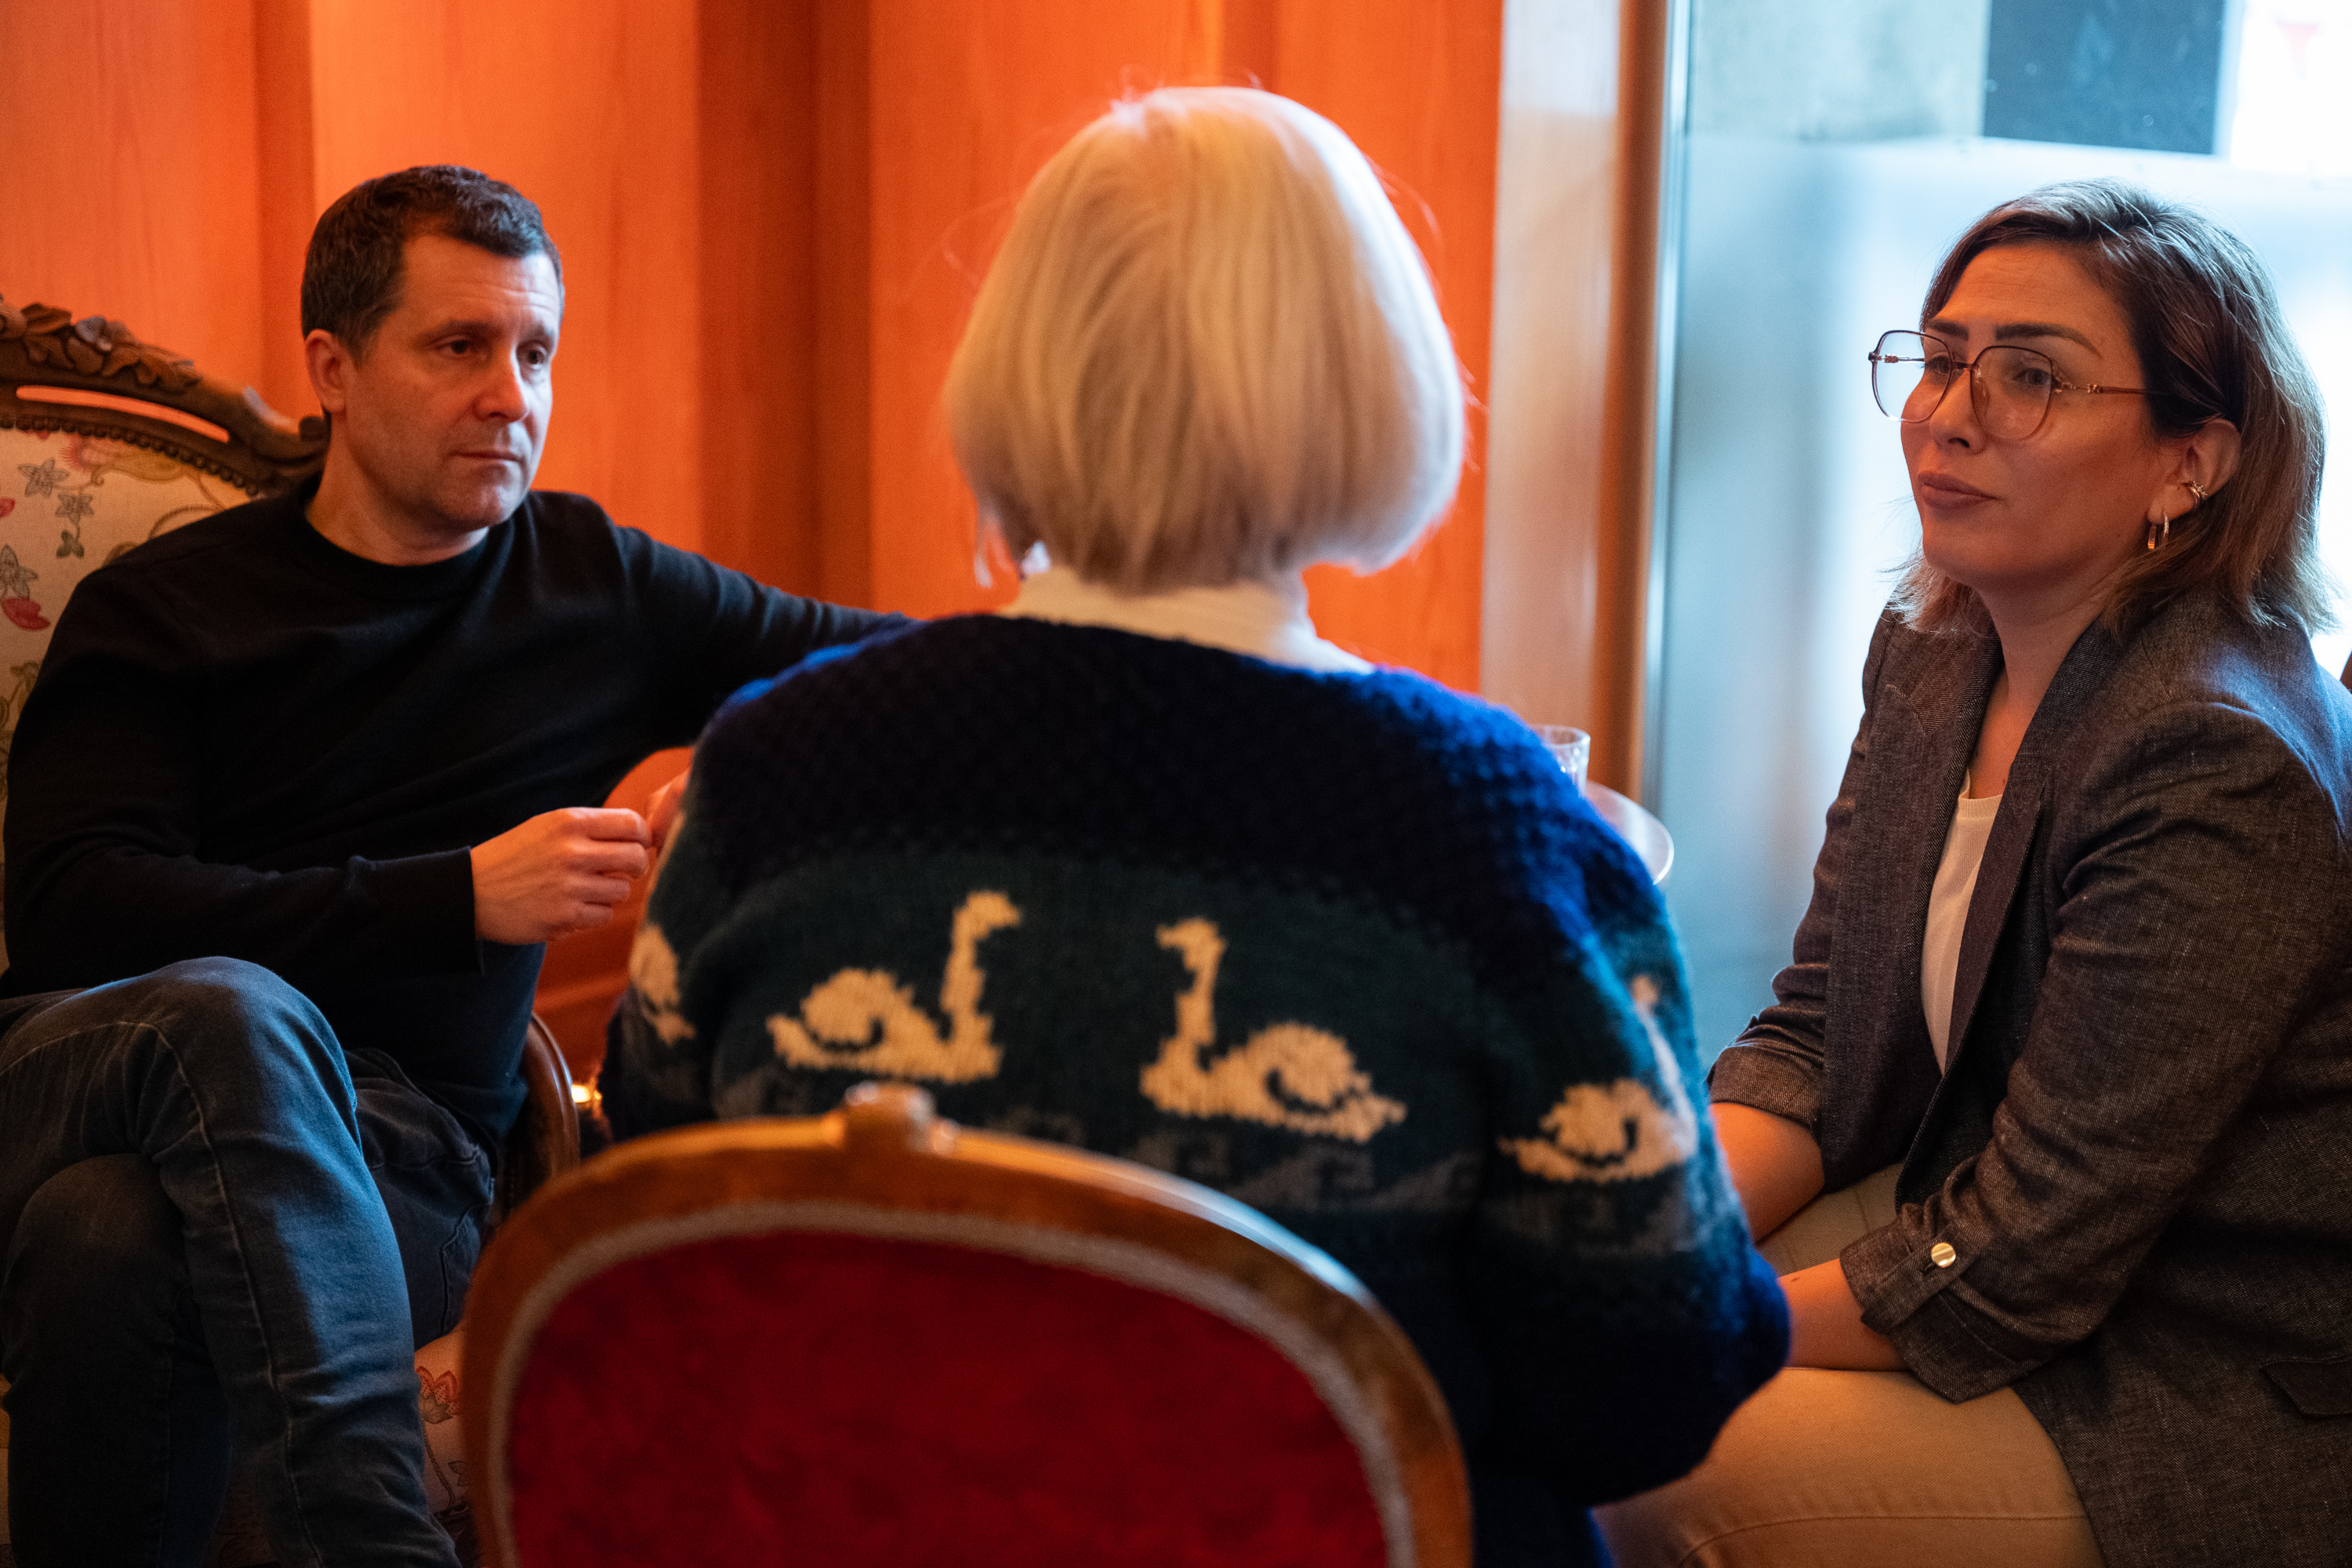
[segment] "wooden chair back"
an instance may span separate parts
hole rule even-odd
[[[499,1224],[549,1182],[577,1168],[581,1163],[580,1124],[572,1077],[560,1045],[545,1022],[535,1012],[530,1020],[520,1069],[526,1091],[525,1104],[505,1142],[492,1214],[492,1225]]]
[[[1340,1266],[1243,1205],[1162,1173],[1071,1148],[961,1129],[934,1117],[929,1097],[912,1087],[865,1085],[829,1117],[727,1121],[625,1143],[551,1184],[499,1229],[478,1270],[468,1304],[461,1418],[485,1562],[510,1568],[792,1560],[843,1565],[933,1561],[1242,1567],[1276,1562],[1466,1568],[1471,1552],[1466,1479],[1443,1399],[1402,1333]]]

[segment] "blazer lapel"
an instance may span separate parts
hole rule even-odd
[[[1844,858],[1835,942],[1838,952],[1874,954],[1871,963],[1832,964],[1828,1005],[1831,1080],[1823,1093],[1823,1147],[1835,1152],[1837,1176],[1850,1180],[1900,1159],[1937,1089],[1939,1078],[1921,1005],[1921,962],[1927,910],[1945,837],[2000,664],[1998,644],[1989,636],[1921,637],[1910,645],[1906,664],[1882,676],[1868,759]]]
[[[2009,773],[2001,805],[1985,848],[1969,910],[1957,968],[1946,1072],[1957,1064],[2004,931],[2045,808],[2053,755],[2079,728],[2084,710],[2095,700],[2122,654],[2121,646],[2096,622],[2078,637],[2038,706]]]
[[[1946,1068],[1914,1139],[1897,1184],[1897,1202],[1916,1202],[1942,1184],[1960,1163],[1975,1156],[1989,1140],[2012,1059],[2031,1025],[2032,994],[2011,984],[1999,989],[2004,1016],[1980,1017],[1996,968],[2038,976],[2047,959],[2049,922],[2021,916],[2020,900],[2036,897],[2034,847],[2048,815],[2055,756],[2103,689],[2122,653],[2119,645],[2095,624],[2080,637],[2040,703],[2011,767],[2000,806],[1979,865],[1958,959]]]
[[[2042,758],[2026,759],[2021,747],[2021,756],[2012,763],[1994,824],[1987,839],[1969,904],[1957,965],[1947,1048],[1947,1072],[1956,1064],[1965,1042],[2035,837],[2046,798],[2047,765]]]
[[[1856,847],[1871,858],[1849,858],[1851,864],[1899,868],[1897,874],[1867,879],[1878,894],[1863,916],[1877,928],[1876,947],[1897,961],[1875,966],[1873,980],[1881,1017],[1900,1017],[1933,1067],[1921,1001],[1920,982],[1927,913],[1942,849],[2000,663],[1997,641],[1986,638],[1937,640],[1936,660],[1918,670],[1899,695],[1915,732],[1908,744],[1885,750],[1887,771],[1874,782],[1885,806],[1866,844]]]

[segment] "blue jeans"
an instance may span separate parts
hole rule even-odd
[[[254,1489],[280,1563],[454,1568],[453,1548],[425,1510],[413,1348],[456,1324],[490,1189],[488,1161],[462,1129],[380,1057],[347,1058],[314,1005],[270,972],[238,961],[207,958],[100,988],[0,1002],[0,1373],[9,1380],[11,1537],[22,1566],[201,1563],[223,1500],[232,1455]]]

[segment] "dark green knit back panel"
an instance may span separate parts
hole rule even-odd
[[[822,1113],[861,1079],[891,1078],[923,1083],[955,1120],[1110,1151],[1226,1186],[1249,1175],[1269,1184],[1251,1200],[1279,1207],[1317,1206],[1320,1176],[1283,1167],[1307,1138],[1364,1152],[1333,1178],[1409,1207],[1458,1207],[1462,1200],[1396,1187],[1411,1179],[1444,1186],[1430,1166],[1491,1142],[1477,1104],[1459,1091],[1465,1076],[1484,1076],[1482,1001],[1459,958],[1395,920],[1287,889],[1140,866],[984,854],[840,857],[801,867],[736,902],[699,941],[679,978],[683,1013],[724,1023],[712,1057],[711,1100],[720,1115]],[[725,997],[723,1016],[702,1002]]]

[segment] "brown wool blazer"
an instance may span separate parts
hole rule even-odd
[[[1782,1115],[1814,1131],[1832,1190],[1900,1161],[1899,1217],[1841,1255],[1864,1313],[1926,1385],[1956,1401],[2012,1385],[2059,1447],[2110,1565],[2352,1564],[2352,696],[2318,668],[2304,637],[2253,629],[2215,604],[2177,600],[2121,642],[2095,625],[2072,648],[2023,738],[1986,847],[1958,956],[1949,1071],[1938,1076],[1919,1001],[1923,931],[1933,878],[2000,661],[1990,636],[1927,636],[1882,617],[1864,670],[1865,710],[1816,866],[1814,893],[1775,997],[1714,1068],[1710,1096]]]

